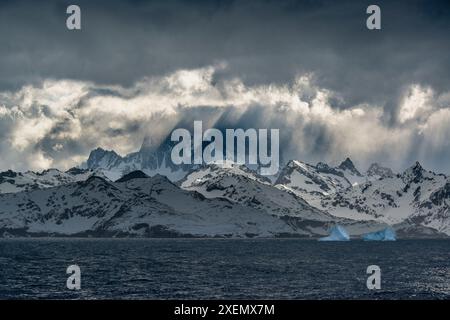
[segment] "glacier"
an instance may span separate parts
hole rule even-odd
[[[363,235],[363,239],[366,241],[395,241],[396,239],[396,235],[395,231],[391,228],[390,229],[389,227],[382,230],[370,233]]]
[[[342,226],[336,225],[330,231],[330,235],[326,237],[320,238],[319,241],[348,241],[351,239],[350,238],[347,232]]]

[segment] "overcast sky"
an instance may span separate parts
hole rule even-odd
[[[149,135],[156,141],[186,120],[203,120],[215,127],[280,128],[283,156],[312,162],[323,161],[337,163],[349,155],[362,170],[375,160],[400,171],[417,159],[430,169],[450,174],[450,4],[445,1],[195,1],[0,1],[0,169],[37,170],[49,167],[67,168],[85,160],[90,150],[98,146],[115,150],[122,154],[138,150],[145,136]],[[77,3],[82,9],[82,31],[66,30],[66,6]],[[366,28],[366,9],[369,4],[379,4],[382,15],[382,30],[371,31]]]

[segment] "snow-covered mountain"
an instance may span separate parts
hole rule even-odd
[[[345,189],[351,187],[351,183],[340,169],[333,168],[324,163],[320,163],[315,166],[303,162],[292,160],[282,169],[278,178],[275,182],[275,186],[280,189],[294,192],[295,193],[304,199],[310,204],[314,206],[318,206],[323,196],[336,193]]]
[[[146,138],[143,143],[139,151],[127,155],[123,157],[112,151],[105,150],[101,148],[97,148],[91,152],[87,161],[81,167],[93,170],[102,169],[104,173],[110,180],[114,181],[126,174],[136,170],[140,170],[144,172],[149,176],[153,176],[158,174],[166,176],[170,181],[177,181],[181,179],[186,175],[188,171],[195,167],[191,165],[176,165],[171,162],[171,151],[174,144],[167,138],[160,144],[153,142],[150,138]]]
[[[376,163],[373,163],[369,168],[366,173],[367,180],[377,180],[381,178],[389,178],[394,176],[395,175],[391,168],[383,167]]]
[[[309,207],[294,195],[286,200],[273,198],[264,204],[259,204],[258,199],[233,201],[233,197],[220,197],[208,198],[196,191],[183,190],[163,176],[148,177],[142,172],[132,172],[115,182],[111,182],[96,176],[91,176],[87,180],[45,189],[14,193],[0,195],[0,233],[4,236],[18,235],[111,236],[218,236],[222,237],[275,236],[287,235],[307,237],[323,235],[336,220],[342,221],[351,227],[357,234],[380,226],[368,223],[369,228],[363,228],[361,223],[344,219],[337,219]],[[263,205],[273,205],[277,200],[292,205],[294,200],[300,201],[300,206],[293,212],[284,212],[285,208],[273,211]],[[273,188],[269,185],[258,182],[262,186]],[[283,194],[278,195],[283,198]]]
[[[269,182],[258,176],[242,165],[222,165],[210,164],[192,172],[185,178],[181,182],[181,187],[186,190],[196,191],[208,198],[223,198],[279,216],[285,215],[296,216],[300,216],[304,218],[310,218],[319,221],[328,221],[333,220],[331,216],[312,207],[301,198],[292,192],[281,190],[272,186]]]
[[[47,235],[140,236],[218,236],[222,237],[267,236],[282,236],[318,237],[326,235],[332,226],[339,224],[349,231],[352,237],[380,230],[389,226],[393,227],[399,237],[435,237],[450,233],[450,181],[447,176],[425,170],[417,163],[401,174],[396,174],[390,169],[373,163],[365,173],[358,170],[349,157],[336,167],[323,163],[313,165],[294,160],[287,162],[276,179],[262,176],[247,166],[231,163],[190,166],[175,166],[170,160],[171,145],[167,141],[157,147],[148,139],[139,151],[123,157],[112,151],[97,149],[92,151],[85,165],[62,172],[53,168],[40,173],[7,171],[0,174],[0,235]]]
[[[86,162],[79,167],[94,170],[101,169],[110,180],[115,181],[125,174],[137,170],[142,171],[148,175],[153,176],[157,174],[163,175],[173,182],[177,182],[185,178],[188,173],[202,166],[198,164],[189,164],[175,165],[171,159],[171,152],[176,142],[171,142],[170,137],[166,137],[162,142],[154,141],[151,138],[147,137],[138,151],[124,156],[119,156],[116,152],[97,148],[91,152]],[[246,164],[250,171],[260,172],[261,168],[261,164]],[[276,176],[266,176],[265,180],[271,182],[276,180]],[[204,148],[208,145],[204,143],[202,147]],[[194,152],[192,145],[192,155]]]
[[[104,177],[103,172],[99,170],[72,168],[65,172],[63,172],[57,169],[51,169],[40,172],[34,172],[30,171],[24,172],[17,172],[9,170],[4,172],[0,172],[0,194],[5,193],[14,193],[24,191],[29,191],[39,189],[43,189],[78,181],[83,181],[94,175]]]
[[[335,168],[337,172],[341,172],[351,184],[352,185],[356,185],[361,183],[365,181],[366,177],[359,172],[350,158],[346,158],[339,166]]]
[[[180,186],[184,189],[198,192],[208,198],[225,198],[236,203],[277,216],[296,228],[301,230],[303,234],[311,236],[326,235],[329,227],[337,223],[344,225],[352,235],[358,235],[363,233],[367,230],[373,230],[385,224],[368,221],[359,221],[343,218],[338,218],[312,206],[301,197],[287,188],[279,188],[272,185],[268,179],[261,177],[243,165],[224,165],[210,164],[202,167],[192,172],[180,182]]]
[[[169,181],[166,177],[158,175],[151,178],[134,172],[116,182],[110,182],[102,178],[94,176],[84,181],[46,189],[0,195],[0,233],[30,235],[80,235],[109,236],[113,235],[170,236],[243,236],[249,235],[270,236],[287,233],[295,233],[292,227],[277,218],[223,199],[207,199],[198,193],[183,190]]]
[[[449,178],[442,174],[437,174],[423,169],[418,162],[402,174],[396,175],[391,169],[383,167],[376,163],[371,165],[365,174],[361,174],[356,168],[351,160],[347,158],[344,162],[337,167],[331,167],[321,162],[315,166],[298,161],[290,161],[282,170],[275,184],[277,188],[294,192],[305,200],[312,206],[337,217],[352,219],[360,221],[377,221],[396,226],[402,236],[408,235],[421,236],[436,236],[438,232],[450,235],[450,205],[448,191]]]
[[[392,225],[400,224],[406,222],[419,226],[429,227],[450,236],[450,178],[444,175],[425,170],[419,163],[415,163],[412,167],[408,168],[404,173],[366,182],[331,195],[323,197],[318,207],[335,216],[359,220],[376,220]]]
[[[356,168],[351,159],[347,158],[337,167],[332,167],[325,163],[320,162],[316,165],[308,164],[300,161],[294,160],[289,161],[285,167],[281,171],[277,179],[274,184],[277,188],[289,190],[297,194],[313,206],[319,207],[323,197],[344,191],[344,190],[368,181],[376,180],[380,178],[393,175],[392,170],[387,168],[382,167],[377,164],[372,164],[366,174],[361,174],[359,170]]]

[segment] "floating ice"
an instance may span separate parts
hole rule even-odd
[[[348,241],[351,239],[350,238],[347,232],[342,226],[337,225],[333,227],[330,232],[330,235],[326,237],[320,238],[319,241]]]
[[[396,240],[396,236],[395,231],[391,228],[389,227],[382,230],[370,233],[364,235],[363,238],[366,241],[394,241]]]

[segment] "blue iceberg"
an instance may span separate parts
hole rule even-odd
[[[364,235],[363,238],[366,241],[395,241],[396,239],[396,234],[394,230],[389,227],[382,230],[375,232],[369,233]]]
[[[330,235],[326,237],[320,238],[319,241],[348,241],[351,239],[350,238],[347,232],[342,226],[336,225],[330,231]]]

